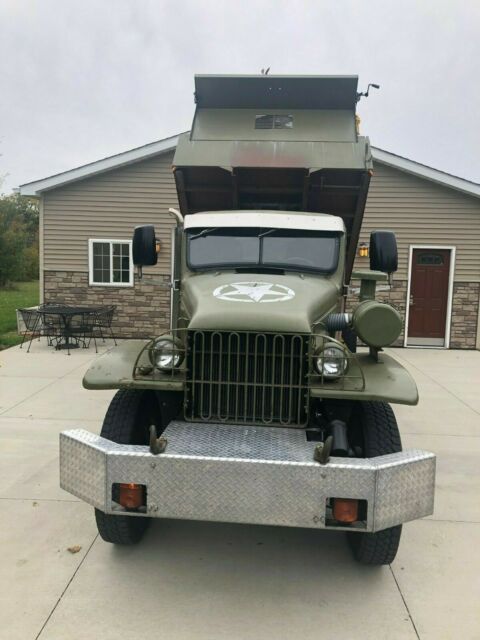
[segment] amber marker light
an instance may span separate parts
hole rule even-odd
[[[119,504],[127,509],[136,509],[143,505],[143,486],[138,484],[130,483],[119,483]]]
[[[358,520],[358,499],[335,498],[333,502],[333,516],[335,520],[346,524],[350,524]]]
[[[358,252],[358,256],[364,258],[370,257],[369,256],[369,248],[367,244],[365,243],[361,243],[359,246]]]

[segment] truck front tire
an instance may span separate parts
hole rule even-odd
[[[147,445],[149,441],[149,426],[154,423],[157,427],[157,434],[160,435],[161,429],[161,417],[158,399],[154,392],[142,390],[122,390],[116,393],[107,411],[100,435],[105,438],[119,444]],[[104,541],[121,545],[131,545],[139,542],[143,536],[150,523],[151,519],[144,516],[131,516],[106,514],[99,509],[95,509],[95,515],[98,532]]]
[[[394,413],[389,404],[382,402],[368,402],[364,401],[358,403],[358,410],[355,415],[356,427],[362,429],[364,457],[370,458],[402,451],[401,439]],[[375,533],[347,533],[348,542],[357,561],[363,564],[372,565],[383,565],[390,564],[394,559],[398,550],[402,530],[402,526],[398,525]]]

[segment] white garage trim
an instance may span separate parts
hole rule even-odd
[[[406,304],[404,342],[403,346],[413,348],[418,345],[408,345],[408,334],[411,284],[412,266],[413,251],[416,249],[431,249],[446,250],[450,251],[450,256],[449,275],[446,320],[444,343],[443,347],[429,347],[436,348],[448,349],[450,344],[451,318],[452,313],[453,291],[456,251],[456,246],[436,245],[432,244],[424,245],[415,245],[409,245],[408,270],[407,283]],[[420,348],[429,348],[427,345]]]

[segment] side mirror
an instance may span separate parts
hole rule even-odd
[[[370,270],[379,271],[390,274],[398,270],[398,255],[396,237],[393,232],[384,230],[379,230],[371,233],[370,240]]]
[[[157,264],[157,250],[155,232],[153,225],[145,225],[135,227],[134,232],[132,245],[133,261],[136,266],[152,266]]]

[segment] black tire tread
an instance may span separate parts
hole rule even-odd
[[[101,431],[101,436],[118,444],[131,444],[132,430],[132,426],[142,398],[142,394],[135,390],[121,389],[114,396],[109,406],[105,416]]]
[[[144,398],[144,393],[140,391],[121,389],[116,393],[109,406],[101,430],[101,436],[119,444],[145,444],[139,441],[140,436],[135,430],[135,421]],[[95,509],[95,517],[98,531],[102,539],[107,542],[119,545],[130,545],[139,543],[150,523],[150,518],[143,516],[130,516],[106,514],[99,509]]]
[[[398,525],[375,533],[351,534],[348,535],[360,538],[352,547],[356,560],[365,565],[385,565],[390,564],[394,560],[398,550],[402,529],[402,525]]]
[[[389,404],[384,402],[366,402],[360,402],[361,421],[364,428],[364,448],[366,457],[374,457],[402,451],[401,439],[394,413]],[[363,564],[370,565],[384,565],[392,563],[398,551],[402,528],[401,524],[375,533],[348,533],[348,539],[356,560]]]
[[[401,439],[394,413],[390,405],[384,402],[362,402],[362,408],[364,423],[368,423],[369,429],[364,433],[365,443],[365,448],[368,452],[367,457],[377,457],[383,455],[402,451],[402,446]]]
[[[106,514],[99,509],[95,509],[95,516],[98,532],[103,540],[110,543],[120,545],[132,545],[138,543],[142,538],[149,524],[150,518],[142,517]]]

